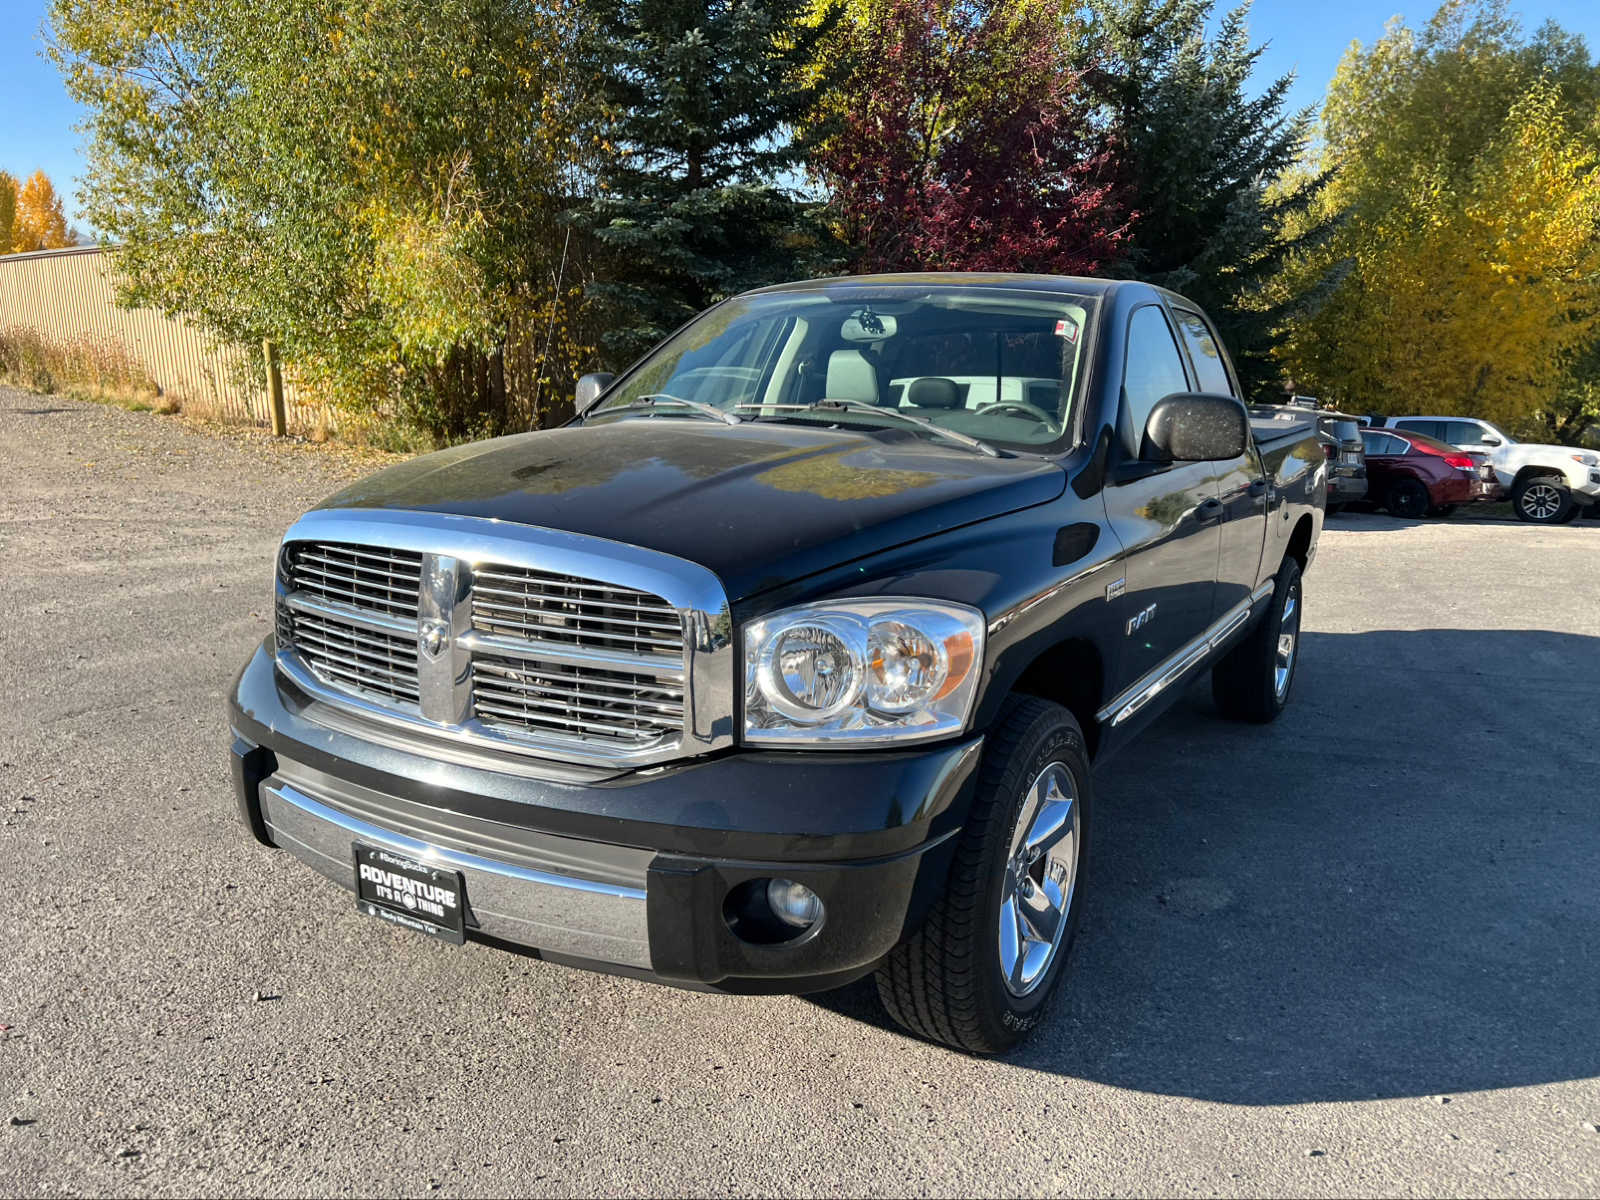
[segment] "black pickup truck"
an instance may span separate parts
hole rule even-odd
[[[1024,276],[908,275],[811,281],[739,295],[702,314],[621,376],[586,376],[568,426],[452,448],[388,469],[330,498],[287,531],[276,564],[275,628],[241,671],[230,701],[233,776],[243,818],[261,844],[286,850],[355,894],[359,910],[434,938],[483,941],[563,962],[715,991],[800,992],[836,987],[874,971],[888,1012],[912,1031],[972,1052],[1002,1051],[1038,1022],[1060,977],[1082,906],[1094,825],[1092,767],[1127,743],[1204,669],[1222,715],[1264,723],[1280,713],[1295,675],[1302,581],[1323,524],[1327,464],[1312,421],[1249,420],[1231,364],[1206,316],[1182,297],[1136,282]]]

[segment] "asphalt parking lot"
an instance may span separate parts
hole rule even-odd
[[[1006,1061],[974,1061],[910,1039],[888,1025],[868,984],[812,999],[710,997],[565,969],[481,947],[448,948],[358,916],[350,899],[236,825],[225,760],[224,690],[267,624],[270,562],[281,529],[349,470],[325,455],[203,435],[175,420],[0,390],[0,980],[0,1191],[7,1194],[650,1193],[1536,1195],[1600,1193],[1600,524],[1539,529],[1503,521],[1402,522],[1371,513],[1332,519],[1307,582],[1303,665],[1291,711],[1267,729],[1221,723],[1198,687],[1130,753],[1098,771],[1097,859],[1071,978],[1042,1034]]]

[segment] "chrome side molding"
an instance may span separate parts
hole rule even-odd
[[[1257,604],[1273,593],[1274,582],[1269,580],[1254,591],[1250,599],[1242,601],[1216,621],[1198,637],[1164,660],[1097,712],[1096,719],[1114,727],[1135,714],[1178,681],[1193,668],[1216,652],[1247,623]]]

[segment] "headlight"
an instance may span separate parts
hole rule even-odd
[[[1569,457],[1585,466],[1593,467],[1600,464],[1600,458],[1592,454],[1574,454]]]
[[[948,736],[964,730],[976,692],[983,657],[984,617],[980,611],[961,605],[917,599],[872,598],[823,602],[787,610],[748,624],[742,632],[746,672],[744,741],[749,744],[886,744]]]

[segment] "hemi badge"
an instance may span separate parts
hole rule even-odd
[[[1106,598],[1108,601],[1113,600],[1121,596],[1125,591],[1126,582],[1124,577],[1121,577],[1108,583],[1106,587]]]

